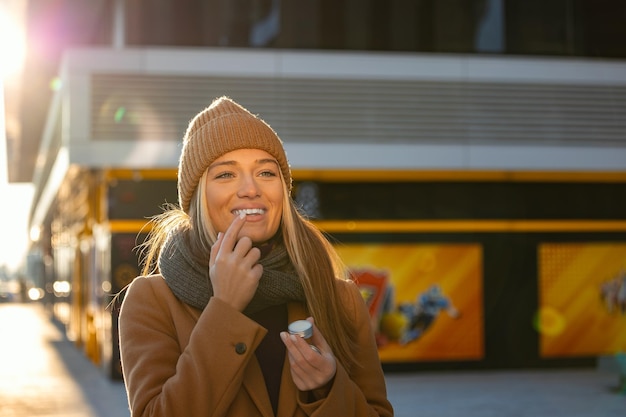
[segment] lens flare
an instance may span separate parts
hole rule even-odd
[[[126,113],[126,108],[122,106],[117,109],[114,115],[114,119],[116,123],[121,123]]]
[[[26,43],[23,28],[17,23],[17,19],[4,8],[0,6],[0,76],[7,77],[20,71],[23,66],[26,54]]]
[[[566,325],[566,321],[562,313],[552,307],[541,307],[534,318],[533,323],[535,330],[542,334],[549,336],[556,336],[562,333]]]
[[[51,91],[58,91],[60,90],[62,86],[62,82],[60,78],[59,77],[55,77],[50,81],[49,86]]]

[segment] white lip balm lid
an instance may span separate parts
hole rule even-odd
[[[297,320],[288,325],[288,330],[290,334],[297,335],[306,339],[312,336],[313,332],[313,328],[311,323],[305,320]]]

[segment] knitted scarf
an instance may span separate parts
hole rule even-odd
[[[173,233],[164,244],[158,262],[159,269],[169,287],[178,299],[196,308],[204,309],[213,294],[213,290],[208,271],[208,253],[206,263],[201,262],[193,256],[186,243],[183,233]],[[305,302],[304,291],[302,285],[288,256],[284,245],[277,243],[266,256],[262,257],[259,262],[263,267],[263,273],[256,292],[251,301],[244,311],[245,315],[251,315],[268,307],[294,301]]]

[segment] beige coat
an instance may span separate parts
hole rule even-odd
[[[122,365],[132,416],[195,417],[237,417],[274,416],[260,366],[255,355],[255,350],[267,332],[263,327],[219,299],[212,298],[202,312],[176,299],[161,275],[136,278],[127,291],[120,314],[120,345]],[[278,410],[278,417],[317,416],[339,417],[392,416],[393,410],[387,399],[385,381],[381,368],[367,309],[356,286],[349,282],[340,282],[339,291],[343,305],[348,309],[358,330],[358,351],[356,357],[360,366],[350,376],[339,363],[331,390],[325,399],[310,403],[305,402],[307,396],[299,392],[291,377],[287,357],[283,369]],[[293,303],[288,306],[288,321],[306,318],[307,314],[302,305]]]

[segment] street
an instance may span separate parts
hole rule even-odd
[[[483,417],[498,416],[534,417],[543,416],[556,417],[563,416],[624,417],[626,410],[626,395],[617,393],[618,375],[612,372],[593,369],[562,370],[455,372],[434,372],[414,374],[387,374],[389,396],[398,417],[446,416]],[[109,380],[71,343],[51,320],[41,304],[24,304],[0,303],[0,417],[130,417],[123,382]]]

